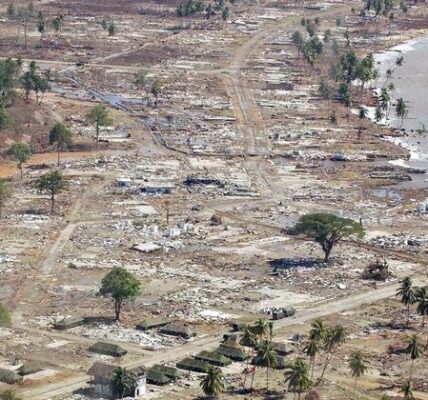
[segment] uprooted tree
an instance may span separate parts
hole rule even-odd
[[[333,214],[325,213],[313,213],[302,216],[292,230],[291,233],[295,235],[304,235],[320,244],[325,256],[323,261],[328,262],[332,250],[335,245],[343,239],[347,237],[355,236],[359,238],[363,237],[365,233],[362,224],[358,223],[351,219],[339,217]]]
[[[132,274],[125,269],[120,267],[115,267],[102,279],[99,293],[103,296],[113,298],[115,309],[115,317],[117,321],[119,321],[122,307],[125,301],[130,300],[136,297],[140,290],[140,283]]]

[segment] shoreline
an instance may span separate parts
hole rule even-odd
[[[374,54],[375,59],[379,72],[379,76],[372,89],[378,94],[386,82],[392,82],[395,88],[391,95],[392,100],[391,111],[388,121],[384,119],[377,124],[397,129],[401,129],[396,125],[397,119],[394,114],[394,106],[395,100],[401,97],[409,103],[409,116],[403,121],[403,135],[398,137],[392,137],[387,140],[408,150],[410,154],[410,160],[399,159],[391,164],[414,168],[428,168],[428,139],[426,133],[421,135],[417,133],[418,129],[423,130],[423,126],[427,127],[428,115],[424,110],[428,109],[428,101],[424,93],[428,91],[428,79],[421,78],[421,71],[428,75],[428,61],[419,61],[427,57],[428,41],[428,32],[423,32],[418,37],[405,41],[390,48]],[[403,66],[395,66],[395,60],[402,55],[404,59]],[[369,117],[373,122],[377,123],[374,119],[374,107],[367,107],[369,111]],[[393,75],[388,79],[386,73],[388,69],[393,69]],[[423,65],[426,65],[425,71],[423,71]]]

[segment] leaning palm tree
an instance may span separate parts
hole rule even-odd
[[[209,366],[207,372],[207,373],[200,383],[200,385],[205,395],[209,397],[216,397],[224,391],[223,373],[219,367]]]
[[[410,307],[416,300],[415,292],[414,292],[412,279],[410,277],[406,277],[400,282],[400,286],[396,294],[397,296],[401,296],[401,303],[405,306],[407,307],[407,316],[406,327],[410,326],[409,325],[410,319]]]
[[[355,377],[354,388],[354,397],[355,397],[357,382],[358,378],[364,375],[368,368],[368,361],[365,355],[360,351],[355,351],[350,354],[348,361],[349,362],[349,366],[352,376]]]
[[[135,378],[127,373],[126,368],[122,368],[119,366],[113,370],[109,380],[110,387],[112,392],[115,397],[122,399],[125,397],[134,395],[135,388],[136,386],[136,382]]]
[[[402,386],[400,391],[403,393],[403,400],[415,400],[412,389],[411,383],[408,379]]]
[[[396,116],[401,119],[400,128],[401,129],[402,128],[404,121],[408,114],[408,108],[403,98],[399,98],[397,101],[395,109]]]
[[[419,341],[418,336],[414,334],[408,340],[408,345],[405,351],[409,355],[411,359],[411,363],[409,377],[409,382],[411,381],[412,377],[414,361],[420,357],[422,352],[422,350]]]
[[[296,358],[294,362],[285,373],[286,378],[285,383],[289,382],[288,383],[288,390],[294,390],[294,398],[296,391],[298,394],[298,399],[300,400],[302,392],[306,391],[312,386],[312,382],[309,376],[308,365],[304,362],[302,358]]]
[[[258,349],[256,356],[254,360],[255,365],[261,367],[266,367],[266,390],[269,391],[269,372],[271,368],[275,367],[276,363],[276,355],[273,349],[271,341],[264,340],[266,341],[261,342]]]
[[[323,378],[326,370],[333,357],[336,350],[341,345],[346,341],[347,337],[347,333],[345,328],[341,325],[335,325],[337,326],[327,328],[324,336],[323,343],[324,351],[326,352],[326,356],[323,369],[319,380],[320,382]]]

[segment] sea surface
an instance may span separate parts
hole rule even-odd
[[[380,89],[386,82],[386,72],[389,68],[394,71],[387,84],[391,82],[396,86],[392,93],[393,105],[387,124],[393,127],[400,127],[401,123],[395,115],[395,100],[401,97],[405,100],[408,107],[409,113],[402,126],[406,132],[406,136],[398,138],[393,141],[410,150],[411,156],[409,161],[398,160],[394,163],[419,168],[428,168],[428,35],[426,35],[391,48],[374,56],[380,76],[375,85]],[[401,55],[405,58],[402,66],[396,66],[396,61]],[[426,132],[418,134],[417,130],[422,130],[425,126]]]

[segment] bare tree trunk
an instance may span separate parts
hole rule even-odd
[[[23,176],[23,164],[21,161],[19,164],[20,173],[20,177],[22,180]]]

